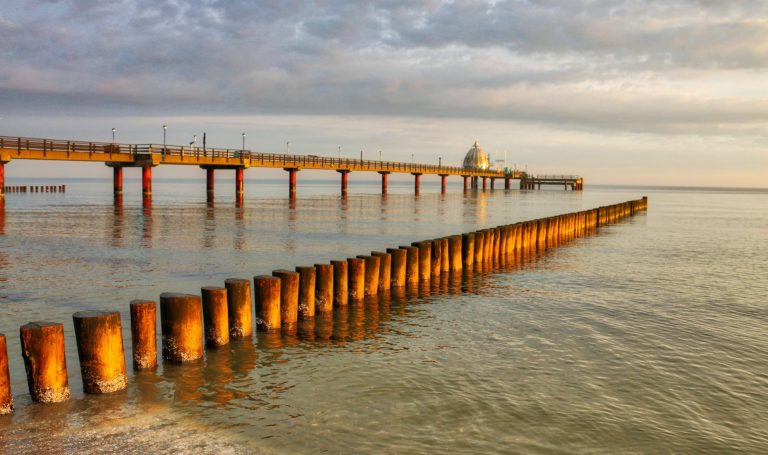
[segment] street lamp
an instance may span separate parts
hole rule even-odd
[[[163,127],[163,145],[162,158],[165,159],[166,153],[166,141],[167,125],[164,124]]]
[[[412,163],[414,163],[414,154],[412,154]]]
[[[439,158],[439,167],[441,167],[441,162],[442,158],[440,156]]]
[[[382,152],[380,149],[379,152],[379,161],[383,160],[382,159],[382,155],[381,157],[382,154]]]
[[[116,128],[113,128],[111,129],[112,133],[112,143],[114,144],[115,142],[115,138]]]
[[[244,153],[245,149],[245,141],[246,133],[243,132],[242,135],[242,150]]]
[[[341,155],[341,146],[338,146],[338,158],[340,161]]]
[[[360,159],[362,162],[363,158],[363,150],[361,150],[360,153]]]
[[[290,141],[287,141],[286,144],[286,151],[289,156],[290,154]]]

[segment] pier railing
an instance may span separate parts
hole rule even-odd
[[[123,161],[134,161],[152,156],[154,164],[198,164],[213,165],[218,164],[231,165],[236,162],[247,166],[363,171],[478,176],[496,178],[522,178],[526,173],[519,171],[492,169],[484,170],[442,165],[321,156],[312,154],[300,155],[267,153],[241,149],[218,148],[161,144],[130,144],[111,142],[100,142],[0,136],[0,151],[16,152],[11,157],[23,159],[42,159],[108,161],[118,157]]]

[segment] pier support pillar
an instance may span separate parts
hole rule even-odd
[[[512,179],[508,178],[506,178],[504,179],[505,183],[505,190],[509,190],[511,188],[510,181]]]
[[[241,199],[244,193],[244,168],[239,166],[236,170],[236,187],[235,189],[236,199]]]
[[[484,192],[487,188],[487,177],[482,177],[482,189]]]
[[[123,168],[119,166],[115,166],[113,169],[113,193],[116,198],[122,196],[123,192]]]
[[[152,196],[152,166],[147,166],[142,168],[142,193],[145,198]]]
[[[388,177],[390,173],[381,171],[378,173],[381,174],[381,190],[382,194],[387,194],[388,190]]]
[[[348,191],[348,174],[351,172],[348,170],[337,170],[341,175],[341,194],[342,196],[346,196]]]
[[[491,177],[490,180],[490,189],[493,190],[495,189],[495,178]]]
[[[463,180],[463,191],[466,193],[468,190],[469,181],[469,177],[467,176],[462,176]]]
[[[283,170],[286,170],[289,174],[289,194],[291,195],[295,195],[296,191],[297,181],[297,175],[298,169],[296,168],[287,168]]]
[[[207,199],[210,203],[214,199],[215,183],[214,174],[215,170],[212,168],[206,168],[206,181]]]
[[[422,174],[420,173],[412,173],[415,179],[414,182],[414,187],[415,193],[417,196],[420,192],[420,178]]]
[[[446,174],[442,174],[441,176],[440,174],[441,180],[441,194],[445,194],[447,189],[447,176]]]

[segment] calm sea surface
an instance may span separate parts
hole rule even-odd
[[[352,182],[348,199],[338,197],[338,183],[300,181],[298,199],[289,202],[286,182],[247,181],[244,207],[235,208],[232,182],[218,181],[215,207],[207,207],[203,181],[155,181],[152,209],[142,209],[138,181],[126,181],[123,208],[113,207],[110,180],[67,181],[67,194],[9,194],[0,221],[0,332],[7,334],[16,413],[0,418],[0,452],[285,453],[768,453],[768,191],[589,187],[585,192],[498,190],[464,195],[456,185],[441,197],[438,186],[423,185],[421,197],[413,196],[411,184],[393,185],[386,199],[378,193],[378,184]],[[250,277],[277,269],[340,259],[421,240],[649,196],[649,211],[529,260],[428,288],[368,300],[335,313],[333,319],[302,327],[299,336],[267,339],[261,335],[206,354],[204,363],[160,366],[156,372],[130,373],[128,390],[103,397],[83,395],[71,315],[85,309],[120,310],[130,370],[129,300],[156,299],[164,291],[199,293],[200,286],[219,285],[228,277]],[[30,403],[18,339],[19,326],[35,319],[64,322],[72,401],[57,406]],[[58,182],[11,181],[7,184],[53,184]]]

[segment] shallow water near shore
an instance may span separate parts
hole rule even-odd
[[[16,412],[0,418],[0,448],[2,452],[293,453],[768,453],[768,300],[768,190],[589,187],[583,192],[498,190],[464,194],[454,185],[442,196],[437,185],[422,184],[421,196],[413,196],[411,184],[390,183],[390,194],[382,198],[375,183],[352,183],[346,200],[338,196],[338,182],[299,182],[298,198],[289,201],[286,182],[247,182],[244,207],[236,208],[231,184],[220,182],[214,206],[206,205],[204,181],[156,180],[152,208],[142,208],[137,181],[127,181],[122,207],[112,205],[111,180],[68,180],[66,194],[9,194],[0,221],[0,331],[7,336]],[[104,396],[83,395],[71,314],[85,309],[120,310],[129,370],[131,354],[128,301],[141,298],[156,299],[164,291],[193,293],[231,277],[248,278],[274,270],[341,259],[421,240],[636,199],[647,194],[650,210],[544,253],[466,276],[447,276],[438,284],[375,297],[301,327],[295,336],[269,337],[262,334],[207,352],[203,361],[182,365],[162,365],[154,372],[129,373],[128,390]],[[72,401],[58,405],[35,405],[29,398],[18,339],[19,325],[36,320],[64,322]]]

